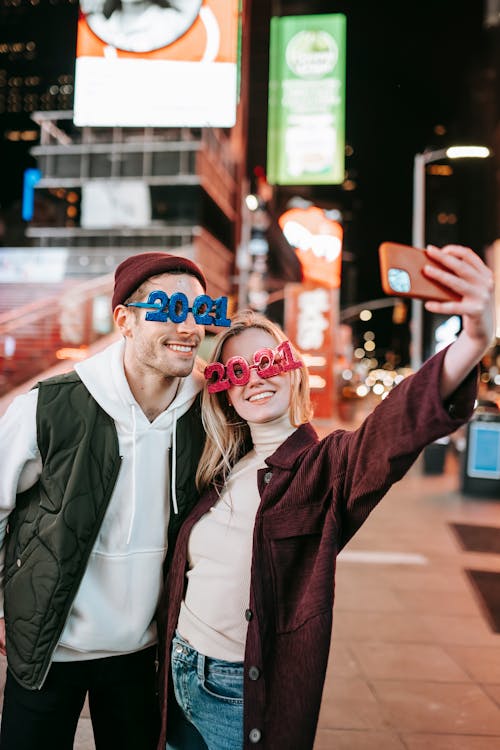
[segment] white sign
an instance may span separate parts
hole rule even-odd
[[[307,351],[320,349],[324,342],[324,337],[323,333],[329,326],[328,320],[323,314],[329,311],[329,296],[326,289],[318,289],[311,291],[307,291],[300,294],[298,298],[298,304],[299,312],[297,324],[297,344],[299,348]]]
[[[0,283],[41,282],[51,283],[63,281],[65,277],[68,252],[67,248],[52,248],[48,249],[28,248],[16,248],[0,248]]]

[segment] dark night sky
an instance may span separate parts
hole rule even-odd
[[[347,141],[353,145],[361,189],[366,186],[365,205],[372,204],[373,208],[368,210],[371,222],[376,226],[385,226],[392,204],[403,207],[405,193],[407,210],[411,200],[411,173],[414,154],[428,147],[440,147],[456,140],[478,137],[478,133],[464,131],[469,127],[457,126],[468,106],[468,92],[465,84],[467,72],[473,70],[480,62],[481,3],[476,0],[441,0],[441,2],[418,2],[413,5],[418,9],[410,20],[402,16],[409,11],[408,3],[381,3],[392,8],[392,13],[372,13],[369,22],[361,13],[351,18],[348,76]],[[437,123],[446,126],[447,134],[441,140],[432,132]],[[404,223],[393,215],[394,226],[403,228]]]

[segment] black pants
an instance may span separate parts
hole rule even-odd
[[[128,655],[78,662],[55,662],[51,667],[43,687],[39,690],[24,689],[7,671],[0,736],[0,750],[72,750],[79,717],[88,691],[96,750],[156,750],[159,730],[159,714],[156,690],[155,647]]]

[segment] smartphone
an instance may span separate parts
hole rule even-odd
[[[424,250],[410,246],[389,242],[383,242],[379,248],[379,259],[382,287],[386,295],[409,297],[425,300],[448,301],[457,301],[461,297],[451,290],[435,281],[428,278],[422,272],[423,266],[427,264],[439,267],[439,264],[429,259]]]

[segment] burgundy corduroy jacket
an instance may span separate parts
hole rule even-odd
[[[454,431],[472,415],[478,377],[475,369],[444,406],[439,395],[439,377],[444,351],[427,361],[419,371],[398,384],[355,431],[336,430],[320,441],[311,425],[300,426],[266,461],[268,468],[258,471],[258,484],[261,500],[254,525],[250,597],[247,611],[241,613],[248,621],[244,666],[244,749],[261,748],[268,750],[309,750],[313,747],[330,645],[336,557],[391,486],[403,476],[426,444]],[[160,611],[159,634],[162,663],[160,697],[162,705],[162,728],[159,750],[165,750],[171,643],[185,589],[187,545],[192,526],[219,498],[214,490],[203,495],[179,532]]]

